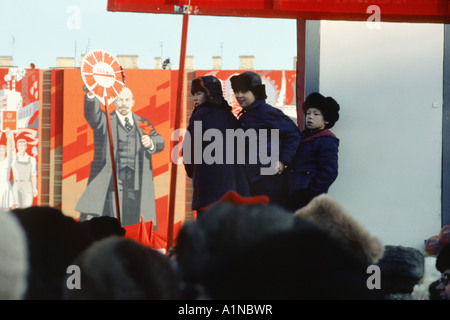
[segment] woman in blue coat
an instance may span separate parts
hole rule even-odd
[[[229,145],[227,151],[226,130],[235,130],[240,128],[239,122],[232,112],[231,108],[223,97],[221,81],[213,76],[203,76],[192,80],[191,92],[194,102],[194,109],[191,115],[183,144],[183,161],[187,174],[192,180],[193,192],[192,209],[200,213],[204,208],[221,199],[223,195],[229,191],[234,191],[245,197],[249,196],[249,186],[243,163],[239,165],[235,159],[227,158],[227,152],[231,151]],[[237,154],[234,144],[233,155]]]
[[[338,156],[339,140],[330,130],[339,119],[339,104],[331,97],[325,97],[319,93],[312,93],[307,98],[302,107],[305,117],[305,121],[306,129],[301,132],[301,140],[294,159],[288,169],[288,189],[289,195],[288,208],[293,211],[297,210],[308,204],[311,199],[320,194],[327,193],[330,186],[336,180],[338,173]]]

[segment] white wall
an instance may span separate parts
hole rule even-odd
[[[369,29],[365,22],[321,21],[320,90],[322,94],[334,97],[341,105],[340,119],[332,130],[340,139],[339,164],[339,176],[328,192],[373,235],[379,237],[384,244],[410,246],[423,250],[425,239],[439,233],[441,221],[441,161],[442,101],[443,25],[425,24],[381,23],[381,29]]]

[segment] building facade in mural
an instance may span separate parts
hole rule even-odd
[[[15,123],[14,127],[9,129],[16,131],[22,129],[26,129],[29,125],[31,119],[39,109],[39,100],[30,101],[29,99],[24,99],[22,92],[16,90],[18,81],[28,82],[26,70],[21,68],[10,68],[8,73],[4,77],[6,84],[0,91],[0,110],[1,112],[0,117],[2,125],[2,130],[6,129],[6,125]],[[25,91],[27,97],[30,95],[36,99],[38,95],[38,82],[36,79],[31,85],[29,92]],[[10,115],[14,115],[15,119],[12,119]]]
[[[8,128],[5,129],[6,139],[6,145],[0,145],[0,208],[10,208],[14,206],[15,202],[12,190],[10,181],[11,171],[11,166],[13,158],[14,146],[14,139],[12,131]]]
[[[33,205],[33,198],[36,198],[38,194],[37,185],[37,163],[35,158],[27,154],[27,143],[26,139],[20,139],[16,141],[17,152],[13,156],[11,167],[14,178],[13,186],[12,188],[14,197],[15,205],[21,208],[29,207]]]
[[[141,117],[131,111],[135,103],[132,91],[125,87],[114,102],[115,110],[110,115],[110,120],[113,142],[117,175],[118,190],[122,225],[125,226],[139,223],[142,214],[144,221],[152,221],[155,228],[157,223],[156,218],[155,197],[152,167],[152,154],[160,152],[164,149],[164,139],[157,132],[149,120]],[[116,217],[114,190],[111,159],[109,149],[106,113],[101,109],[99,100],[93,94],[88,92],[85,96],[84,105],[84,115],[94,134],[94,158],[90,166],[90,172],[87,185],[76,206],[76,210],[80,212],[80,220],[85,220],[97,216],[109,216]]]
[[[37,70],[26,70],[22,68],[9,68],[1,71],[4,82],[0,91],[0,122],[1,126],[0,145],[5,146],[6,156],[1,167],[1,178],[3,196],[0,205],[3,208],[17,207],[27,207],[37,203],[38,188],[37,179],[37,169],[38,143],[39,89],[39,74]],[[7,196],[3,187],[7,187],[11,186],[13,197]],[[10,144],[10,148],[6,147]]]

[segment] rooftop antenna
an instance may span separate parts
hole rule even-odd
[[[220,57],[221,55],[221,61],[220,59],[221,65],[221,70],[223,67],[223,45],[225,43],[221,42],[220,43],[221,53]]]
[[[75,57],[74,65],[76,68],[77,62],[77,42],[75,39],[74,46],[74,59]]]
[[[15,39],[14,35],[12,35],[11,44],[11,55],[13,61],[14,59],[14,53]],[[11,64],[14,65],[14,63]]]
[[[86,53],[90,52],[90,39],[88,39],[88,42],[86,48]]]

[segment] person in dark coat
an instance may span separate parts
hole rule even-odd
[[[319,93],[313,93],[308,96],[303,105],[302,108],[305,115],[306,129],[301,132],[301,141],[293,161],[288,170],[288,189],[289,195],[288,208],[294,211],[303,207],[309,203],[311,199],[320,194],[327,193],[330,186],[336,180],[338,173],[338,156],[339,140],[330,130],[339,119],[339,113],[340,105],[331,97],[325,97]]]
[[[177,273],[168,257],[155,249],[143,245],[133,240],[115,236],[110,236],[97,241],[83,251],[74,259],[73,264],[79,267],[79,288],[72,288],[67,285],[63,287],[63,299],[68,300],[173,300],[178,298],[180,282]],[[72,275],[68,272],[65,278],[65,283],[70,283]]]
[[[441,278],[438,284],[433,289],[438,292],[441,299],[444,300],[450,300],[450,243],[444,246],[442,250],[438,254],[436,261],[436,268],[441,274]]]
[[[186,286],[192,288],[194,299],[223,300],[360,300],[383,299],[376,290],[370,290],[367,286],[367,267],[350,245],[311,221],[295,215],[279,206],[260,203],[233,203],[221,202],[208,209],[202,219],[185,223],[180,231],[176,248],[176,260],[181,279]]]
[[[267,195],[271,203],[284,207],[286,203],[287,186],[286,181],[285,167],[291,163],[295,155],[300,139],[300,130],[294,122],[279,109],[264,102],[267,96],[260,76],[253,72],[245,72],[230,78],[231,84],[237,100],[242,108],[239,119],[243,130],[248,138],[247,150],[246,169],[250,184],[251,196]],[[274,145],[275,141],[279,146]],[[278,138],[276,135],[278,129]]]
[[[26,208],[17,208],[11,211],[25,231],[29,256],[29,269],[27,290],[24,299],[29,300],[59,300],[63,298],[63,288],[65,284],[64,278],[67,273],[67,268],[72,265],[75,258],[95,242],[104,238],[111,236],[123,237],[125,231],[114,217],[107,221],[105,217],[94,218],[88,221],[80,222],[66,215],[60,209],[44,206],[34,206]]]
[[[192,179],[193,190],[192,207],[198,214],[206,207],[217,201],[229,191],[234,191],[242,196],[249,196],[249,186],[243,163],[237,163],[237,144],[229,142],[226,138],[226,131],[240,129],[239,122],[232,112],[230,107],[223,97],[221,82],[215,76],[203,76],[192,80],[191,93],[194,98],[194,109],[190,118],[186,134],[183,141],[183,161],[187,175]],[[210,133],[214,136],[211,140],[205,137]],[[233,158],[228,158],[233,150]]]

